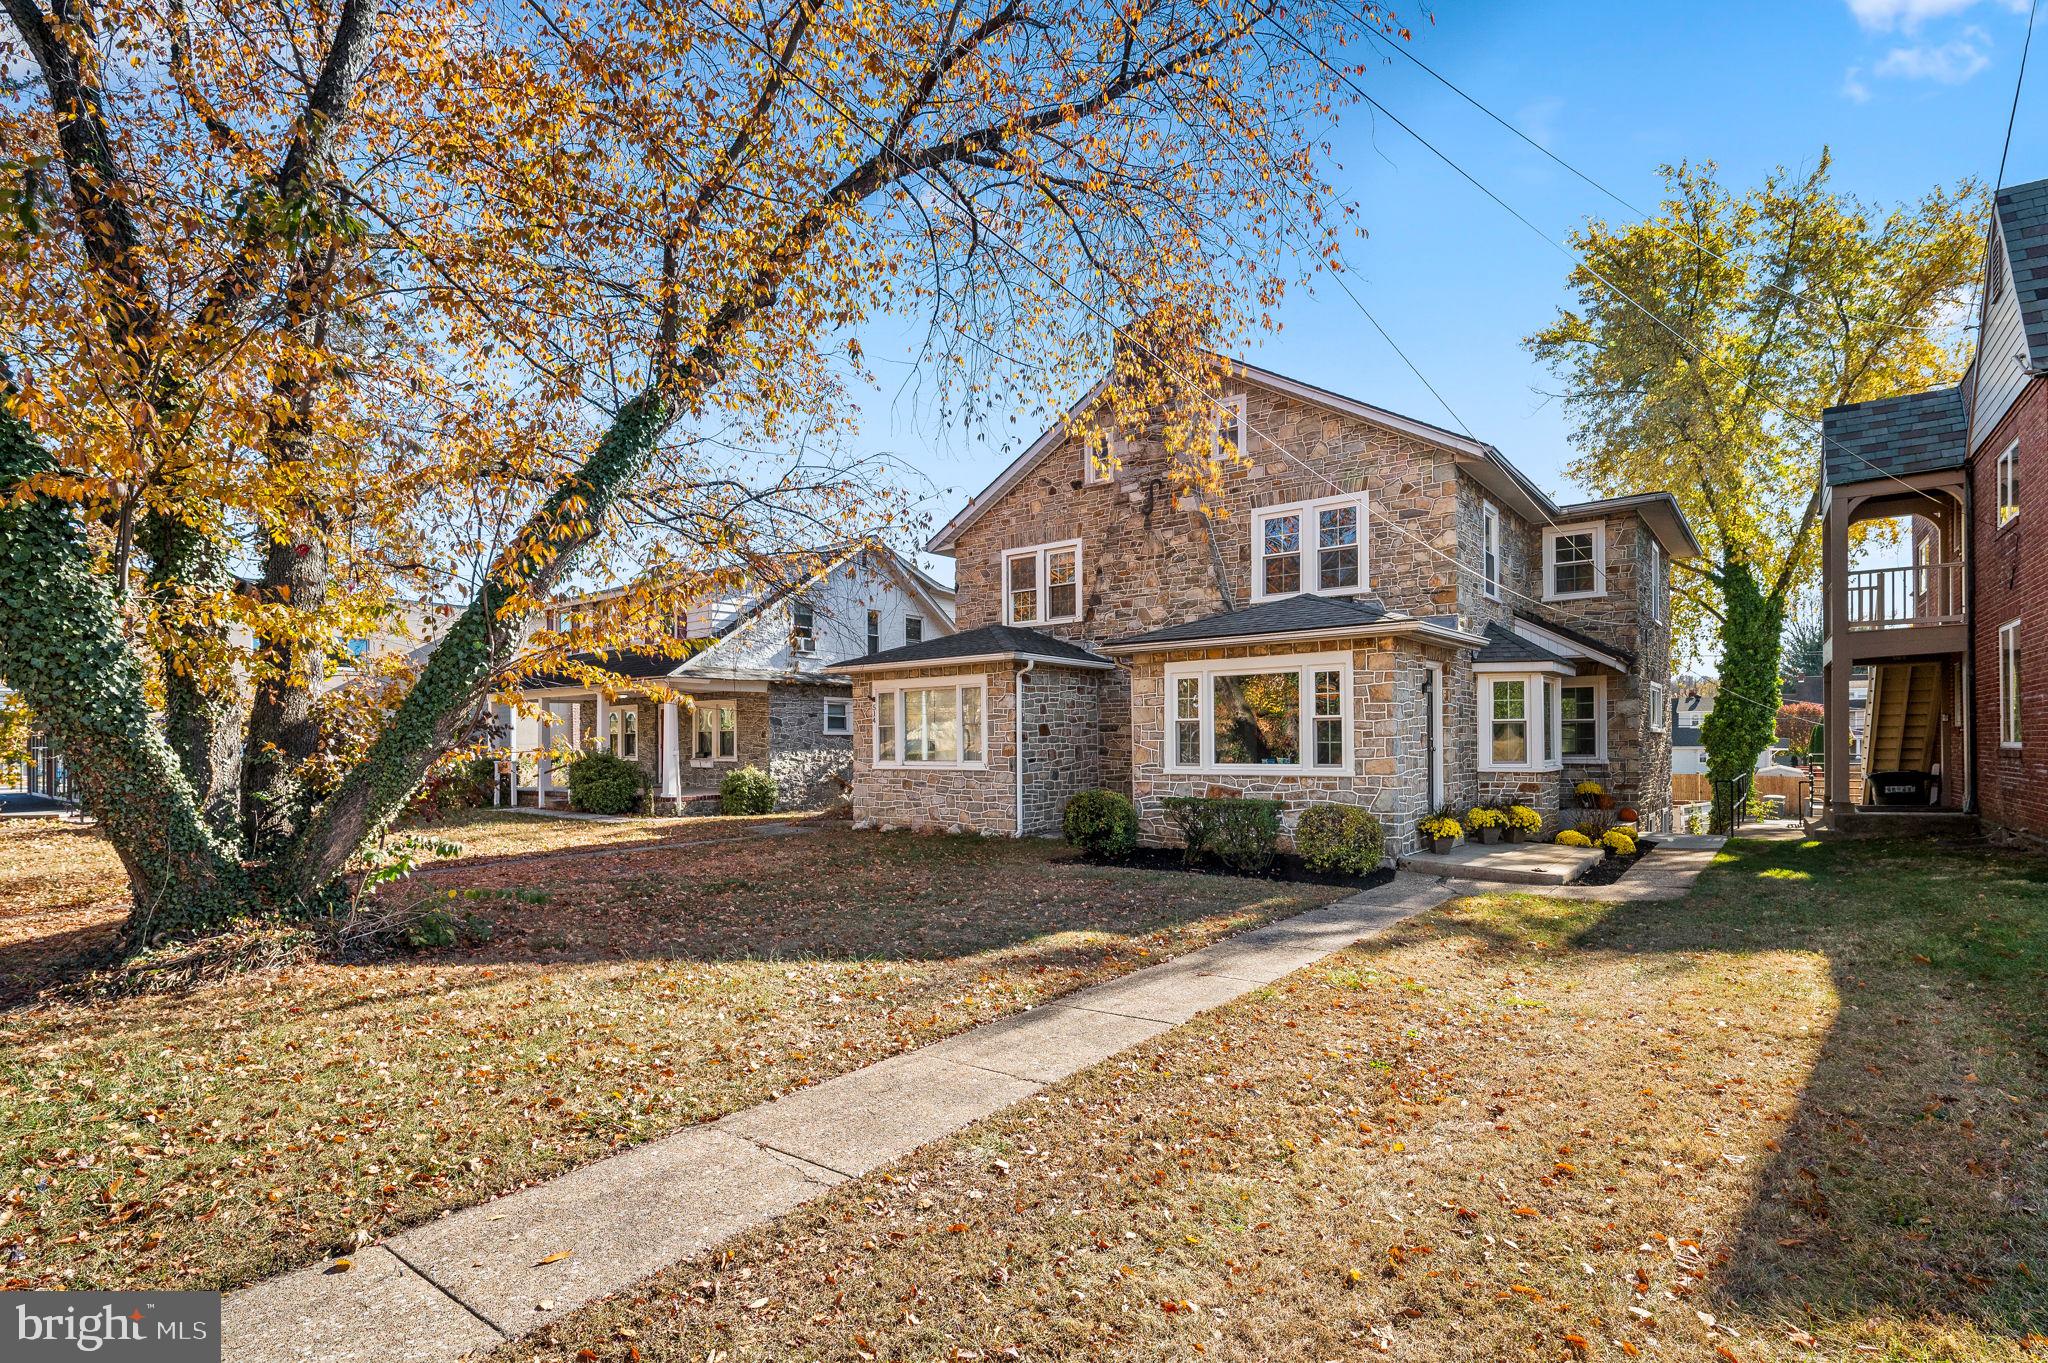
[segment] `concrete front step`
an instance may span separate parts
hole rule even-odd
[[[1457,879],[1528,885],[1562,885],[1574,882],[1602,860],[1604,853],[1598,848],[1573,848],[1552,843],[1498,844],[1491,845],[1463,843],[1446,853],[1420,851],[1401,856],[1397,864],[1403,869]]]

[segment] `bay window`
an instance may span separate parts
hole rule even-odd
[[[981,767],[985,760],[985,680],[979,677],[931,684],[917,683],[875,689],[875,762],[877,766]]]
[[[1265,508],[1254,513],[1253,539],[1255,550],[1253,600],[1263,601],[1304,593],[1332,595],[1356,592],[1368,583],[1367,534],[1368,503],[1365,494],[1357,493],[1313,502]]]
[[[1488,673],[1478,674],[1480,713],[1480,769],[1502,771],[1553,771],[1561,769],[1560,677],[1546,673]]]
[[[1007,624],[1034,625],[1078,620],[1082,545],[1076,540],[1018,550],[1005,555],[1004,569]]]
[[[1306,659],[1266,658],[1169,665],[1166,676],[1166,765],[1170,771],[1261,771],[1285,773],[1342,773],[1350,768],[1349,683],[1350,660],[1347,655],[1320,655]]]
[[[1562,682],[1559,694],[1561,754],[1565,762],[1598,762],[1606,759],[1605,678],[1575,678]]]

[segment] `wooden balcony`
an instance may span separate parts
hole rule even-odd
[[[1846,626],[1851,632],[1961,625],[1964,618],[1963,564],[1955,562],[1855,571],[1847,573]]]

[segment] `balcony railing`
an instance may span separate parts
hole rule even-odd
[[[1847,621],[1849,630],[1863,630],[1959,624],[1963,619],[1963,565],[1959,563],[1936,563],[1849,572],[1847,576]]]

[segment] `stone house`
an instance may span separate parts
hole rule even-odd
[[[1396,853],[1417,845],[1416,821],[1435,807],[1514,797],[1557,819],[1578,780],[1596,778],[1654,829],[1669,821],[1669,564],[1700,551],[1673,498],[1660,494],[1558,505],[1487,444],[1244,364],[1221,396],[1217,438],[1236,459],[1220,496],[1204,504],[1178,494],[1158,432],[1094,432],[1086,422],[1104,393],[1099,384],[937,534],[928,549],[955,557],[958,634],[837,663],[855,679],[854,816],[879,826],[1054,834],[1067,796],[1101,786],[1132,797],[1148,842],[1171,840],[1161,802],[1170,795],[1232,793],[1280,798],[1287,827],[1312,802],[1355,803],[1378,813]]]
[[[674,628],[687,650],[650,647],[581,655],[574,660],[624,678],[627,687],[607,693],[570,672],[531,678],[521,690],[521,705],[497,705],[496,725],[509,738],[511,780],[501,783],[501,797],[526,805],[567,803],[567,787],[554,754],[604,748],[643,767],[656,807],[682,811],[711,802],[727,772],[750,765],[768,771],[778,786],[778,809],[820,809],[843,799],[850,777],[854,724],[852,686],[826,662],[854,651],[874,652],[943,637],[952,632],[952,591],[888,550],[858,549],[831,560],[805,583],[744,592],[695,606]],[[556,609],[571,612],[584,603],[568,600]]]

